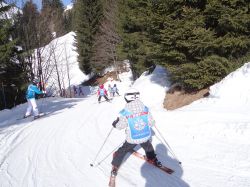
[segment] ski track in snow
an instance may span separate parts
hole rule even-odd
[[[98,187],[108,183],[111,168],[112,150],[123,142],[125,137],[124,132],[114,129],[96,160],[95,165],[99,162],[106,156],[108,156],[101,164],[95,167],[89,167],[106,137],[112,127],[112,123],[119,111],[124,105],[123,97],[118,97],[113,100],[112,104],[107,102],[97,103],[97,107],[92,107],[93,103],[97,101],[96,95],[75,103],[78,105],[67,110],[67,115],[59,112],[31,122],[27,119],[7,128],[1,129],[0,134],[0,181],[3,181],[0,187],[29,187],[60,186],[76,187],[80,184],[93,184],[94,187]],[[209,179],[218,181],[217,187],[224,186],[233,187],[237,184],[242,187],[250,182],[249,178],[250,174],[248,169],[250,165],[245,165],[244,160],[249,159],[250,151],[249,146],[242,138],[238,140],[239,134],[245,135],[245,130],[249,128],[248,118],[228,123],[222,116],[221,121],[212,121],[214,114],[208,113],[212,116],[210,121],[195,121],[199,127],[196,131],[196,126],[191,122],[180,127],[184,128],[177,135],[176,130],[176,123],[170,123],[176,119],[175,114],[158,112],[155,116],[156,120],[162,118],[162,115],[167,115],[168,122],[165,124],[157,124],[159,129],[164,126],[162,134],[166,137],[170,144],[178,150],[185,150],[186,154],[181,159],[183,166],[178,165],[168,154],[163,148],[157,150],[157,146],[162,144],[162,141],[157,134],[153,137],[153,144],[161,161],[168,166],[174,169],[175,173],[168,175],[133,156],[128,156],[120,169],[116,180],[117,186],[121,187],[134,186],[142,186],[149,187],[153,186],[176,187],[189,187],[189,177],[193,175],[201,179],[196,181],[192,181],[192,187],[211,187],[206,180]],[[187,113],[182,113],[181,111],[176,114],[181,119],[179,123],[186,122]],[[240,153],[245,150],[249,150],[246,154],[235,155],[236,152],[230,152],[231,148]],[[227,157],[235,158],[235,161],[230,163],[222,161]],[[179,144],[174,141],[178,137],[182,138],[185,144]],[[210,133],[206,127],[209,124],[214,125]],[[192,154],[199,148],[200,155]],[[76,116],[77,113],[78,118],[66,118],[69,116]],[[18,172],[14,171],[21,166],[23,168]],[[92,146],[92,142],[99,142],[96,146]],[[90,108],[82,113],[82,108]],[[214,165],[221,165],[217,168],[213,167]],[[14,159],[14,155],[20,156]],[[228,142],[235,142],[232,145]]]
[[[1,159],[1,165],[5,164],[7,165],[11,162],[10,155],[13,152],[19,147],[32,141],[32,147],[29,147],[28,153],[23,161],[25,162],[25,167],[22,174],[19,176],[12,175],[12,171],[7,168],[5,170],[8,177],[8,183],[12,186],[44,186],[49,185],[46,182],[46,171],[49,167],[49,173],[59,172],[63,177],[67,172],[63,173],[63,168],[61,162],[68,169],[76,175],[78,179],[76,181],[83,183],[85,182],[78,178],[86,179],[89,173],[84,173],[85,170],[82,170],[78,163],[84,155],[84,151],[75,151],[76,155],[71,154],[69,145],[65,145],[64,143],[68,142],[73,145],[72,147],[81,147],[83,149],[95,151],[91,155],[95,155],[99,147],[93,149],[92,146],[85,143],[87,141],[91,142],[91,138],[99,138],[99,142],[101,142],[105,139],[109,129],[112,128],[111,124],[115,116],[111,116],[109,122],[103,120],[101,116],[107,116],[111,113],[117,113],[117,111],[112,112],[112,108],[115,108],[107,102],[103,102],[93,109],[91,108],[78,119],[65,119],[61,125],[56,122],[56,118],[63,118],[63,115],[52,116],[55,123],[50,124],[46,124],[46,118],[42,118],[34,124],[30,122],[17,128],[13,128],[12,131],[7,134],[7,136],[1,139],[1,144],[5,144],[8,142],[10,148],[4,158]],[[138,186],[138,184],[145,184],[146,187],[156,183],[160,186],[179,187],[184,187],[189,186],[184,182],[182,182],[180,178],[174,174],[168,175],[149,165],[130,156],[121,168],[117,177],[117,185],[121,187],[124,186]],[[103,180],[108,181],[111,165],[110,163],[111,157],[100,164],[101,173],[106,173],[105,176],[101,177]],[[106,146],[111,143],[114,147],[110,146],[106,149],[112,150],[118,143],[112,143],[112,140],[124,141],[123,137],[111,137]],[[95,97],[78,104],[84,107],[87,107],[93,103]],[[75,186],[62,179],[60,179],[61,181],[54,184],[57,186]],[[137,165],[132,174],[130,170],[126,173],[126,167],[131,167],[135,161]],[[89,136],[82,136],[81,132],[87,130],[89,131]],[[82,113],[79,109],[72,108],[70,112],[74,113],[77,112]],[[137,177],[136,181],[131,181],[134,175],[141,175],[141,177]],[[103,155],[107,155],[109,151],[105,151]],[[96,133],[94,137],[90,133]],[[114,105],[119,103],[114,101]],[[111,110],[106,110],[108,106]],[[104,124],[108,128],[103,128]],[[43,175],[43,180],[39,178]],[[95,185],[99,186],[99,182]]]
[[[2,155],[4,155],[1,159],[1,170],[6,171],[5,173],[11,186],[39,186],[36,181],[39,181],[38,175],[38,171],[41,163],[47,163],[53,171],[61,168],[53,163],[57,163],[57,160],[53,158],[55,152],[63,152],[66,156],[68,153],[60,149],[60,146],[56,146],[62,144],[62,137],[67,130],[64,129],[72,123],[66,123],[57,125],[56,124],[44,124],[43,121],[45,118],[40,120],[35,126],[32,121],[27,124],[23,124],[19,127],[11,128],[7,134],[6,131],[4,135],[0,141],[0,145],[5,145],[5,149],[8,146],[8,150],[1,149]],[[8,168],[9,162],[8,160],[12,153],[15,152],[18,147],[25,143],[26,139],[28,141],[34,141],[32,144],[32,148],[29,148],[30,150],[25,161],[27,166],[23,171],[23,178],[13,176]],[[36,141],[36,137],[41,133],[41,129],[46,133],[42,133],[43,136]],[[89,111],[89,115],[86,115],[88,119],[93,111]],[[72,162],[69,157],[65,160],[68,162]],[[55,151],[54,148],[59,148],[59,149]],[[19,182],[20,179],[23,182]],[[14,185],[18,183],[20,185]],[[45,162],[43,161],[45,157]],[[39,126],[39,128],[35,128]],[[79,142],[79,140],[75,142]],[[73,167],[76,168],[76,166]]]

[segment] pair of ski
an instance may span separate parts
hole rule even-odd
[[[111,103],[113,99],[114,98],[109,98],[109,100],[106,100],[98,101],[99,104],[103,102],[107,102]]]
[[[41,113],[36,117],[37,118],[33,117],[32,121],[35,120],[40,119],[40,118],[45,116],[49,113]],[[30,114],[30,116],[19,118],[16,120],[21,120],[31,118],[32,117]]]
[[[133,155],[140,159],[144,160],[145,161],[149,164],[154,166],[155,167],[168,174],[171,174],[175,171],[165,166],[161,166],[161,167],[156,165],[147,159],[146,156],[136,151],[135,151],[131,153]],[[109,187],[115,187],[115,183],[116,177],[114,176],[110,176]]]

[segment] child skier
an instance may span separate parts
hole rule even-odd
[[[84,96],[84,94],[81,86],[79,86],[78,91],[79,91],[78,95],[81,96],[81,95]]]
[[[38,79],[34,79],[30,85],[29,85],[27,90],[26,93],[26,98],[28,102],[28,107],[24,116],[24,118],[25,118],[31,115],[32,111],[33,112],[34,118],[35,119],[39,117],[39,113],[36,102],[35,98],[35,94],[45,94],[45,91],[40,91],[38,87],[37,88],[37,83],[38,85],[39,81]]]
[[[103,84],[101,84],[98,89],[98,93],[97,91],[98,97],[98,102],[100,103],[101,102],[101,98],[104,97],[106,101],[110,101],[107,96],[107,90],[105,89]]]
[[[77,95],[77,87],[74,85],[73,85],[74,97],[78,96]]]
[[[108,90],[110,97],[113,97],[114,93],[113,95],[113,90],[110,84],[108,86]]]
[[[131,89],[125,93],[124,98],[126,102],[125,108],[120,112],[120,116],[112,123],[113,127],[114,127],[120,130],[126,128],[126,140],[122,146],[115,152],[112,162],[112,166],[111,177],[115,177],[120,166],[127,152],[133,152],[134,148],[139,145],[143,148],[146,154],[147,159],[151,162],[157,166],[161,166],[161,162],[157,158],[153,147],[150,141],[151,137],[151,128],[155,123],[155,122],[149,110],[139,99],[140,94],[136,89]]]
[[[115,83],[112,89],[113,91],[113,97],[115,96],[115,92],[119,97],[120,95],[118,91],[118,89]]]

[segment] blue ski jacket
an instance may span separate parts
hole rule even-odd
[[[43,92],[39,90],[37,86],[33,84],[30,84],[28,87],[28,88],[26,92],[26,99],[28,99],[35,98],[35,94],[42,94]]]

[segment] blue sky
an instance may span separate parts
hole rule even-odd
[[[39,9],[41,8],[41,4],[42,0],[33,0],[34,3],[36,3]],[[71,0],[62,0],[62,1],[64,5],[65,6],[66,6],[71,3]],[[21,0],[17,0],[17,5],[21,5],[22,0],[21,2]],[[25,2],[26,0],[23,1]]]

